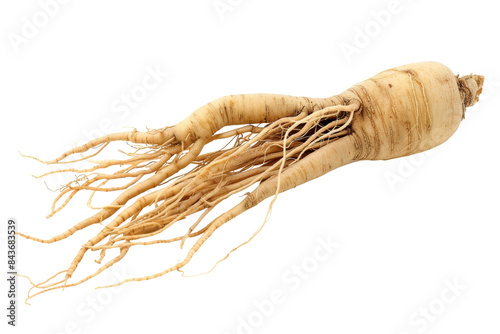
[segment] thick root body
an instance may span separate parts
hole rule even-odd
[[[84,173],[84,177],[66,185],[54,202],[50,216],[62,209],[78,191],[91,191],[91,196],[101,191],[120,191],[115,200],[95,214],[55,237],[42,239],[20,234],[26,238],[45,243],[61,240],[93,224],[107,223],[101,231],[82,246],[65,273],[64,280],[53,283],[43,282],[32,287],[42,289],[29,298],[47,291],[81,284],[123,259],[133,246],[178,242],[182,246],[187,239],[198,237],[185,259],[159,273],[139,278],[132,278],[120,283],[152,279],[183,268],[206,241],[220,227],[245,211],[272,197],[271,206],[278,194],[310,181],[346,164],[361,160],[391,159],[427,150],[444,142],[456,131],[462,119],[465,108],[477,102],[485,78],[473,75],[457,78],[445,65],[429,62],[398,67],[381,73],[348,89],[344,93],[327,98],[312,98],[265,94],[235,95],[223,97],[197,110],[183,121],[175,126],[149,132],[121,133],[100,138],[65,153],[59,157],[45,163],[65,163],[70,156],[98,148],[96,153],[72,161],[86,160],[95,166],[85,169],[66,169],[61,172]],[[87,251],[100,251],[99,264],[106,256],[106,251],[112,248],[120,248],[120,254],[77,282],[69,283]],[[105,146],[114,141],[128,141],[136,151],[127,154],[127,159],[94,161],[90,159],[104,151]],[[160,234],[177,222],[201,211],[201,216],[184,234],[165,239],[140,241]],[[217,204],[253,186],[253,190],[246,194],[241,202],[215,219],[203,224],[206,217]],[[221,141],[226,144],[219,149],[209,152],[204,151],[207,144]],[[128,180],[121,186],[104,186],[118,180]],[[236,125],[242,126],[222,133],[223,127]],[[103,173],[108,168],[121,168],[111,173]],[[67,200],[57,206],[65,195]],[[110,219],[117,212],[117,217]]]

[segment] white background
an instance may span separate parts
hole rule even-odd
[[[498,148],[500,70],[497,37],[500,28],[498,14],[489,1],[460,2],[454,1],[307,1],[221,0],[218,6],[230,6],[218,13],[213,0],[171,1],[70,1],[55,8],[51,1],[3,1],[0,7],[0,109],[2,113],[2,254],[6,254],[5,239],[7,217],[16,217],[20,231],[45,239],[62,232],[90,214],[84,195],[49,220],[44,219],[56,194],[48,190],[43,181],[29,176],[48,171],[50,167],[20,156],[18,151],[48,160],[97,132],[120,131],[128,126],[157,128],[174,124],[205,103],[225,95],[241,93],[273,93],[319,97],[337,94],[382,70],[412,62],[432,60],[444,63],[457,74],[482,73],[487,79],[481,102],[468,110],[466,118],[450,140],[427,154],[389,161],[362,162],[346,166],[280,196],[265,228],[251,243],[239,249],[210,274],[186,279],[176,272],[151,281],[127,284],[117,291],[93,290],[118,276],[135,277],[159,272],[179,259],[178,245],[134,248],[121,263],[81,286],[50,292],[33,299],[31,307],[23,304],[30,284],[24,278],[18,281],[18,328],[11,328],[2,314],[2,326],[10,333],[96,333],[149,331],[153,333],[448,333],[499,333],[500,301],[498,190],[500,186]],[[48,245],[19,239],[19,270],[38,282],[67,267],[81,245],[101,229],[94,226],[60,242]],[[186,269],[187,274],[203,273],[231,249],[248,238],[263,221],[269,200],[219,229]],[[148,74],[148,68],[169,73],[126,115],[112,109],[123,94],[131,94]],[[312,255],[328,238],[340,246],[319,261]],[[91,253],[77,273],[83,275],[97,268]],[[44,23],[43,4],[51,3],[52,16]],[[7,303],[5,279],[0,285],[1,305]],[[290,272],[293,265],[310,272],[305,277]],[[57,189],[59,178],[48,177],[46,186]],[[346,56],[341,47],[350,44],[357,52]],[[279,303],[270,304],[271,294],[282,293]],[[27,35],[29,22],[39,25]],[[455,293],[447,287],[451,284],[460,285]],[[370,35],[363,40],[360,31]]]

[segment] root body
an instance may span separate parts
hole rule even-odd
[[[28,298],[47,291],[81,284],[123,259],[133,246],[178,242],[182,246],[188,238],[198,238],[184,260],[157,274],[127,280],[121,283],[155,278],[184,267],[210,236],[221,226],[269,197],[273,197],[272,204],[280,192],[289,190],[337,168],[358,160],[391,159],[427,150],[444,142],[455,132],[462,119],[465,108],[477,102],[484,78],[474,75],[458,78],[446,67],[438,63],[428,62],[398,67],[381,73],[352,87],[343,93],[329,98],[312,98],[265,94],[235,95],[216,100],[199,109],[175,126],[147,132],[124,132],[99,138],[65,153],[53,160],[41,162],[49,164],[63,164],[79,161],[87,161],[91,166],[84,169],[67,168],[56,172],[71,172],[84,175],[62,187],[54,202],[50,216],[59,211],[80,191],[90,192],[90,198],[101,192],[118,192],[116,199],[93,215],[58,235],[48,239],[41,239],[18,233],[23,237],[43,243],[56,242],[97,223],[106,223],[101,231],[82,246],[64,274],[64,279],[53,283],[43,282],[32,286],[40,290]],[[93,273],[74,283],[68,283],[87,251],[100,251],[99,264],[106,256],[106,251],[118,247],[120,254],[102,265]],[[202,214],[185,234],[166,239],[140,240],[157,236],[176,223],[197,212]],[[241,202],[212,221],[204,224],[204,219],[213,208],[226,199],[253,186],[256,188],[246,194]],[[106,146],[113,141],[127,141],[134,150],[119,160],[91,160],[105,151]],[[220,149],[206,152],[206,145],[221,142]],[[224,132],[224,126],[241,126]],[[75,159],[74,154],[88,154]]]

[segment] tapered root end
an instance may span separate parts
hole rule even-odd
[[[484,76],[471,74],[466,76],[458,77],[457,75],[457,82],[459,90],[463,105],[464,111],[465,113],[465,108],[474,105],[479,99],[479,95],[481,94],[484,81]]]

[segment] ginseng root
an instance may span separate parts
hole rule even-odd
[[[78,173],[77,179],[66,184],[55,199],[49,217],[62,210],[79,191],[90,192],[89,207],[94,194],[101,192],[117,192],[116,199],[92,216],[81,221],[64,232],[49,239],[42,239],[18,233],[25,238],[44,243],[56,242],[92,225],[105,223],[101,231],[82,246],[67,269],[32,287],[40,290],[27,299],[47,291],[78,285],[90,279],[124,258],[132,246],[177,242],[181,245],[190,238],[198,238],[183,260],[159,273],[138,278],[130,278],[118,284],[155,278],[184,267],[210,236],[224,224],[270,197],[286,191],[344,165],[361,160],[383,160],[406,156],[430,149],[446,141],[457,129],[465,114],[465,109],[478,101],[484,78],[478,75],[456,76],[444,65],[432,61],[393,68],[355,85],[341,94],[326,98],[313,98],[266,94],[231,95],[216,100],[203,106],[177,125],[147,132],[123,132],[102,137],[75,148],[50,161],[40,161],[46,164],[69,164],[82,161],[91,165],[87,168],[67,168],[47,173]],[[100,251],[100,257],[96,262],[100,264],[106,256],[106,250],[119,248],[119,255],[100,266],[95,272],[76,282],[69,282],[87,251]],[[158,236],[174,224],[195,213],[201,213],[198,219],[184,234],[168,239],[148,239]],[[106,147],[113,141],[127,142],[135,150],[125,153],[124,159],[93,160],[106,152]],[[232,196],[250,188],[240,203],[209,222],[204,219],[218,204]],[[221,143],[218,149],[206,152],[207,145]],[[55,278],[61,274],[66,275],[61,280]]]

